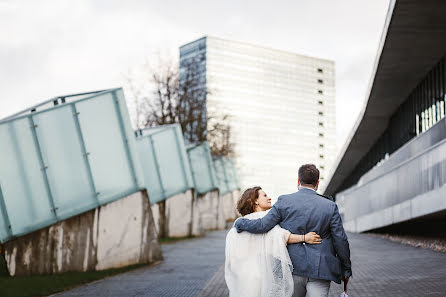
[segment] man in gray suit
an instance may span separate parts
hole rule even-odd
[[[280,196],[267,215],[260,219],[252,220],[241,218],[234,224],[238,232],[247,231],[251,233],[266,233],[277,224],[295,234],[305,234],[312,231],[320,235],[323,243],[316,245],[301,243],[288,245],[288,250],[293,266],[294,292],[293,297],[317,297],[328,296],[330,282],[333,281],[340,284],[341,280],[347,281],[352,274],[348,239],[344,231],[341,218],[339,214],[337,205],[327,197],[320,195],[316,192],[319,182],[319,171],[313,163],[300,166],[298,174],[298,182],[299,192]]]

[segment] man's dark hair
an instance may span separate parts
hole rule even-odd
[[[299,169],[298,174],[298,178],[299,178],[302,185],[311,185],[315,188],[317,184],[319,179],[319,171],[314,164],[303,164]]]

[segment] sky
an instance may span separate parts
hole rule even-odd
[[[280,0],[276,1],[228,0],[223,1],[203,0],[166,0],[162,1],[142,0],[51,1],[47,0],[0,0],[0,118],[4,117],[55,96],[123,86],[127,75],[148,61],[152,61],[162,54],[177,56],[179,46],[207,35],[240,41],[336,61],[336,83],[337,146],[342,147],[359,114],[365,101],[372,70],[388,7],[390,0]]]

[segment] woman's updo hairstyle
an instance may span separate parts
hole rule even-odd
[[[238,202],[237,205],[237,209],[242,216],[249,214],[254,212],[256,198],[257,200],[259,196],[259,192],[262,188],[258,186],[245,190]]]

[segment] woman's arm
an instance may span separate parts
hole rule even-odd
[[[288,239],[287,243],[290,244],[298,243],[303,242],[311,244],[320,244],[322,241],[321,237],[317,234],[314,232],[310,232],[304,235],[295,234],[291,233]]]

